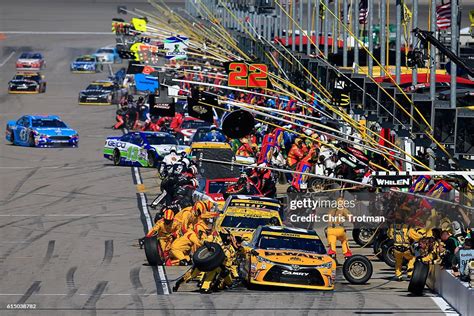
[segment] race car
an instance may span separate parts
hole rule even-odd
[[[16,69],[19,70],[26,70],[24,69],[33,70],[40,70],[45,66],[45,62],[43,57],[41,53],[33,52],[23,52],[19,57],[16,62]]]
[[[96,73],[102,71],[103,67],[99,62],[96,56],[92,55],[84,55],[78,57],[71,63],[70,68],[71,72],[76,73]]]
[[[81,91],[79,94],[78,103],[84,105],[109,105],[113,104],[118,103],[121,97],[125,92],[124,90],[120,88],[117,84],[110,80],[99,80],[95,81],[88,85],[86,89]]]
[[[38,72],[18,72],[9,82],[8,93],[13,94],[31,94],[44,93],[46,90],[46,82],[43,75]]]
[[[8,121],[6,128],[6,140],[10,142],[14,145],[34,147],[43,147],[68,146],[77,147],[79,142],[79,136],[77,131],[70,128],[57,116],[51,115],[42,116],[40,115],[24,115],[16,121]]]
[[[211,124],[202,120],[197,119],[189,116],[184,118],[182,122],[178,127],[174,129],[174,131],[179,142],[185,144],[190,144],[191,140],[191,138],[198,128],[203,127],[209,127]]]
[[[221,212],[225,212],[230,207],[245,207],[250,208],[271,210],[279,213],[282,218],[284,210],[280,203],[277,199],[266,197],[257,196],[241,195],[230,195],[226,200]]]
[[[103,153],[105,158],[113,161],[116,166],[121,165],[147,167],[152,167],[156,166],[158,162],[162,160],[165,155],[169,154],[171,149],[175,148],[177,152],[182,152],[187,150],[187,146],[180,146],[174,136],[168,133],[160,132],[130,132],[120,137],[107,137],[105,144]]]
[[[208,179],[203,178],[199,179],[198,178],[199,184],[197,191],[202,193],[209,197],[212,201],[216,203],[222,207],[225,202],[224,194],[226,191],[228,186],[234,184],[238,181],[238,178],[220,178]]]
[[[220,214],[216,222],[216,230],[220,231],[224,229],[228,231],[236,237],[240,237],[244,240],[250,240],[253,233],[258,227],[267,225],[280,226],[282,225],[282,221],[278,212],[270,209],[245,207],[228,207],[224,213]]]
[[[121,63],[122,61],[120,57],[119,56],[117,48],[113,46],[109,46],[111,47],[103,47],[98,49],[93,55],[96,56],[98,61],[102,63]]]
[[[326,250],[317,233],[313,230],[298,229],[286,227],[266,226],[260,226],[254,231],[250,242],[243,245],[243,258],[239,265],[239,274],[248,286],[256,285],[321,290],[333,290],[336,276],[336,261],[326,254]]]

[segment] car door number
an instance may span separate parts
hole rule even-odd
[[[128,159],[132,161],[136,161],[138,159],[139,149],[138,147],[129,147],[127,151],[127,155]]]
[[[27,130],[26,128],[22,128],[19,135],[21,140],[25,141],[27,140],[27,136],[28,136]]]

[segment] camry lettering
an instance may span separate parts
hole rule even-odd
[[[309,272],[303,272],[293,271],[283,270],[282,273],[282,275],[286,275],[301,276],[309,276]]]

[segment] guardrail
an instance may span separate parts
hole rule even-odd
[[[427,282],[427,286],[432,290],[444,298],[444,300],[450,304],[456,311],[462,315],[474,315],[474,290],[454,276],[447,270],[441,269],[440,265],[434,265],[430,272]]]

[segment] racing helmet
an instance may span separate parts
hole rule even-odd
[[[199,183],[197,179],[193,178],[193,180],[192,178],[190,182],[192,183],[190,184],[194,189],[198,188],[199,184]]]
[[[216,130],[217,129],[216,124],[215,126],[214,124],[210,126],[210,130],[213,131],[211,130]]]
[[[196,175],[198,174],[198,170],[196,166],[195,165],[191,165],[188,169],[188,172],[195,176]]]
[[[463,231],[462,226],[458,221],[453,221],[451,225],[452,231],[452,232],[454,236],[461,235]]]
[[[172,221],[174,219],[174,215],[175,215],[173,210],[171,209],[166,209],[163,214],[163,217],[165,221]]]
[[[193,210],[196,216],[204,215],[208,210],[207,205],[202,201],[200,200],[196,202],[193,207]]]

